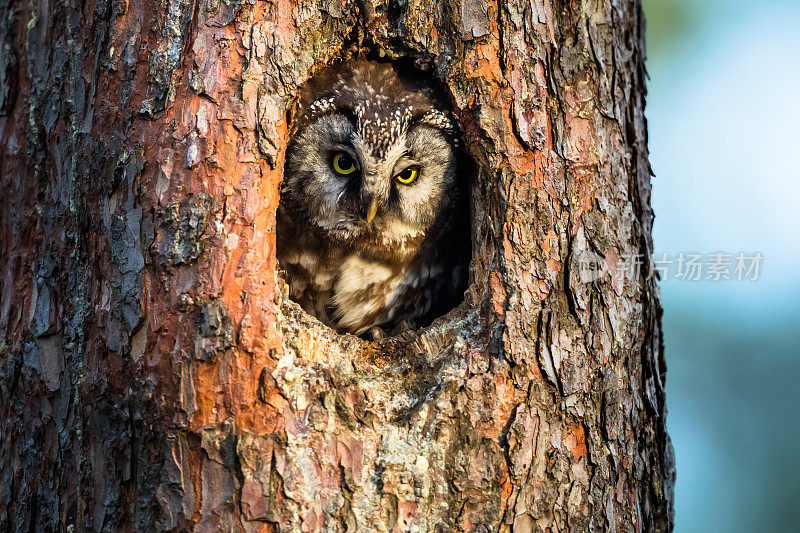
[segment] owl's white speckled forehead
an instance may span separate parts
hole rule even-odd
[[[375,157],[384,158],[393,143],[404,135],[413,124],[423,124],[443,131],[457,143],[457,138],[453,135],[455,130],[453,121],[445,112],[435,109],[429,109],[420,114],[406,96],[396,101],[383,94],[376,93],[372,87],[368,87],[370,99],[360,99],[354,100],[350,90],[339,88],[333,94],[316,100],[308,107],[308,118],[312,119],[328,113],[342,110],[340,100],[350,100],[356,123],[354,131],[370,146]]]
[[[377,98],[372,101],[368,100],[359,102],[355,105],[353,110],[356,116],[356,129],[360,137],[372,148],[372,152],[375,157],[384,158],[389,149],[394,142],[407,132],[413,113],[413,105],[407,103],[405,98],[399,101],[397,106],[392,112],[387,109],[387,101]]]
[[[383,158],[394,143],[405,135],[409,129],[417,125],[425,125],[440,130],[448,136],[452,142],[457,143],[456,124],[449,114],[437,108],[440,104],[429,94],[430,88],[422,90],[418,79],[416,89],[411,89],[390,65],[364,62],[357,62],[343,68],[331,80],[327,87],[318,87],[316,99],[308,103],[304,115],[304,122],[309,123],[319,119],[326,114],[334,113],[346,115],[353,124],[354,133],[368,145],[373,156]]]

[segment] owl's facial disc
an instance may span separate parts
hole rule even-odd
[[[287,154],[287,170],[285,188],[289,189],[298,209],[297,214],[334,239],[351,243],[355,246],[398,246],[422,239],[436,222],[436,217],[452,199],[455,188],[455,154],[452,143],[442,131],[428,124],[410,122],[404,129],[396,130],[384,119],[377,118],[367,128],[355,117],[346,114],[328,113],[306,124],[297,134]],[[385,124],[379,139],[367,133],[376,131],[378,124]]]

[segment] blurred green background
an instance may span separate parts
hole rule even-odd
[[[655,245],[657,253],[762,252],[764,259],[758,281],[680,281],[668,276],[661,285],[668,370],[667,387],[668,427],[676,450],[676,532],[800,531],[800,283],[797,272],[800,261],[800,185],[800,1],[776,0],[643,0],[647,21],[648,115],[653,183],[653,203],[656,214]]]

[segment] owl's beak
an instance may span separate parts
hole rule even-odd
[[[372,198],[367,208],[366,215],[366,221],[368,224],[372,222],[377,212],[378,208],[378,202],[376,198]]]

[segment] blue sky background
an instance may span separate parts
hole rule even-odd
[[[797,161],[800,150],[800,1],[778,0],[694,0],[644,0],[648,32],[648,115],[653,183],[653,202],[656,215],[655,240],[656,252],[761,252],[764,257],[760,279],[754,282],[725,282],[664,280],[661,287],[668,372],[667,385],[668,426],[675,447],[677,464],[676,532],[797,531],[800,523],[800,322],[800,180]]]

